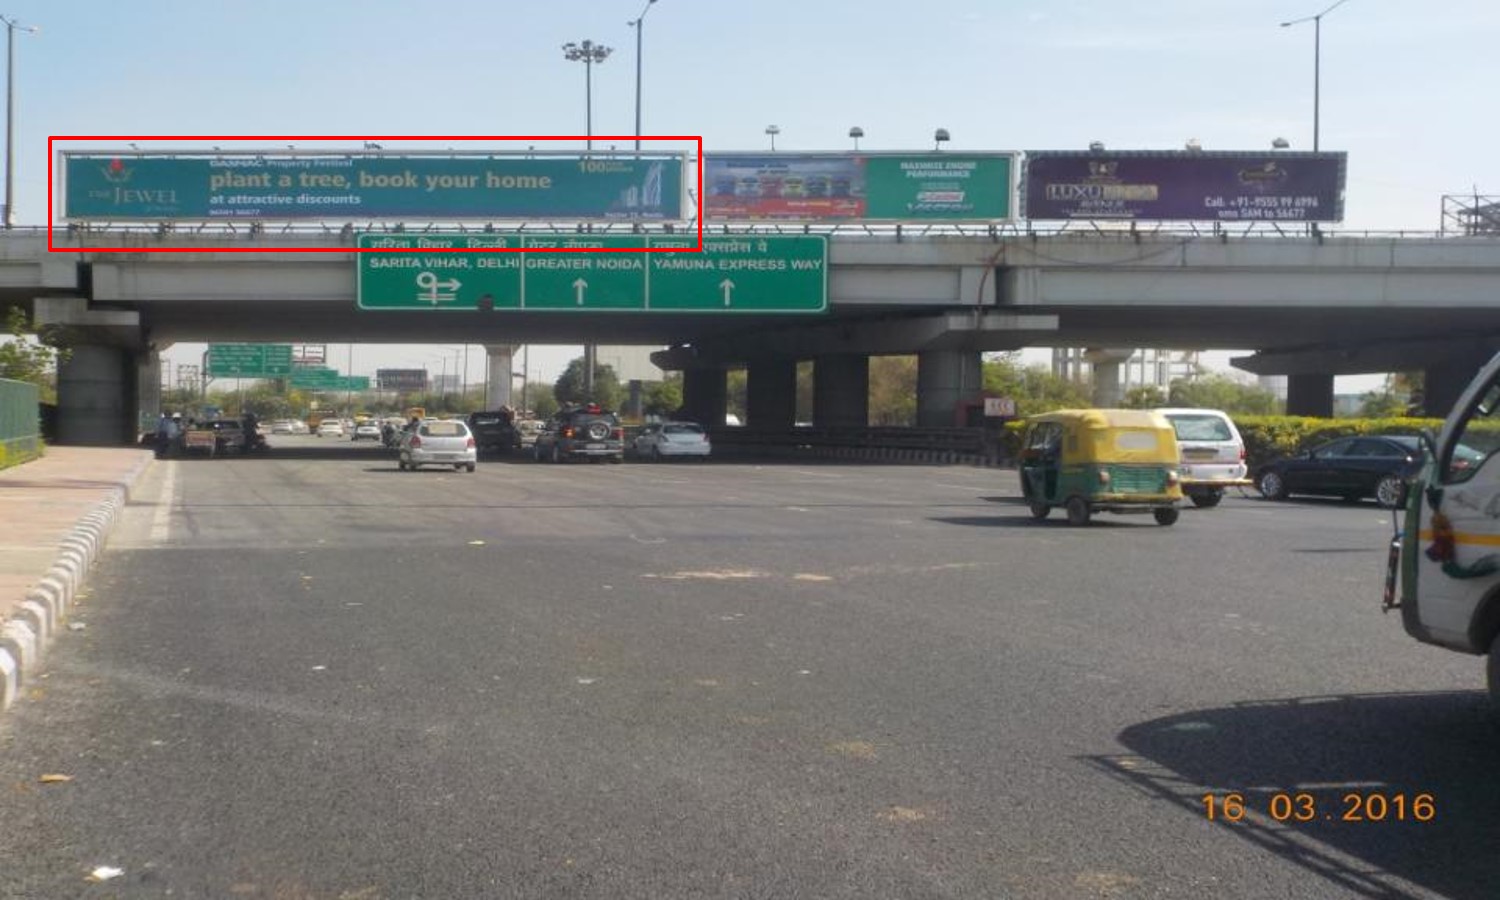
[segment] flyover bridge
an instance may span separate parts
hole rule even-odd
[[[815,361],[815,425],[863,425],[867,417],[867,358],[875,354],[918,354],[918,424],[948,426],[980,390],[980,352],[1033,346],[1223,348],[1253,350],[1235,363],[1250,372],[1289,375],[1289,411],[1310,414],[1331,412],[1333,376],[1412,369],[1425,370],[1432,408],[1448,402],[1481,361],[1500,349],[1500,242],[1490,238],[1378,235],[1097,232],[960,234],[832,233],[829,238],[827,313],[812,315],[503,310],[360,310],[356,303],[356,259],[348,233],[205,233],[133,231],[54,233],[57,251],[48,251],[44,230],[0,232],[0,299],[32,308],[37,324],[66,327],[75,350],[59,374],[60,438],[66,443],[113,443],[130,437],[140,414],[156,411],[161,349],[181,341],[565,343],[636,343],[670,347],[654,356],[660,366],[684,372],[686,406],[707,422],[723,414],[726,370],[744,365],[749,370],[748,427],[776,432],[792,425],[796,362]],[[330,252],[278,253],[289,246],[326,246]],[[83,249],[87,246],[125,247],[137,253]],[[190,252],[152,252],[166,246],[203,249]]]

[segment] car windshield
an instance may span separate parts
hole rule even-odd
[[[1172,422],[1178,441],[1232,441],[1234,438],[1227,421],[1220,416],[1201,414],[1172,414],[1167,417]]]

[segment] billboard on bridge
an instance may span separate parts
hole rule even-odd
[[[1231,222],[1337,222],[1343,219],[1346,153],[1143,151],[1027,151],[1021,187],[1021,214],[1025,219],[1174,221],[1207,220]]]
[[[376,370],[376,383],[379,390],[403,393],[414,393],[425,392],[428,388],[428,372],[424,369],[383,369]]]
[[[704,215],[708,220],[731,221],[779,220],[814,221],[1003,221],[1011,218],[1015,153],[734,153],[704,155]]]
[[[280,152],[126,151],[61,151],[62,217],[69,221],[137,221],[422,220],[683,220],[685,157],[681,153],[620,156],[530,153],[521,155],[476,151],[420,153],[285,151]]]

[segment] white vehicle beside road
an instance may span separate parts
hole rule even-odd
[[[644,426],[633,441],[633,447],[638,457],[646,460],[659,461],[668,458],[708,458],[711,453],[711,443],[708,435],[701,426],[693,422],[671,421],[662,423],[649,424]]]
[[[424,465],[452,465],[455,470],[475,471],[477,464],[477,444],[466,423],[459,419],[441,420],[428,419],[422,421],[415,429],[404,434],[399,445],[398,469],[403,470],[415,470]]]
[[[1165,416],[1174,428],[1180,452],[1179,478],[1183,493],[1197,507],[1216,507],[1222,499],[1226,488],[1251,485],[1247,468],[1245,443],[1231,418],[1221,410],[1193,408],[1159,408],[1155,411]]]
[[[1384,603],[1386,609],[1399,608],[1404,629],[1417,640],[1472,654],[1487,654],[1487,681],[1491,699],[1500,705],[1500,462],[1495,461],[1500,444],[1500,358],[1498,354],[1485,366],[1465,390],[1432,443],[1420,473],[1406,487],[1398,505],[1406,511],[1390,546]]]
[[[331,419],[326,419],[319,424],[317,432],[317,437],[343,437],[345,434],[345,429],[340,421]]]

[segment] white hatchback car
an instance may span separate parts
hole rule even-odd
[[[670,457],[688,457],[706,459],[711,455],[711,443],[709,437],[698,423],[673,421],[645,426],[634,440],[634,449],[640,458],[657,461]]]
[[[1221,501],[1226,488],[1253,484],[1247,477],[1246,451],[1243,439],[1231,418],[1221,410],[1190,408],[1160,408],[1156,410],[1173,424],[1180,450],[1180,477],[1183,493],[1198,507],[1214,507]]]
[[[461,420],[440,420],[428,419],[421,422],[415,430],[406,433],[400,441],[398,468],[415,470],[424,465],[452,465],[455,470],[467,469],[471,473],[476,470],[477,462],[476,442],[466,423]]]
[[[320,437],[330,436],[335,437],[343,437],[345,434],[345,429],[340,421],[332,419],[325,419],[319,425],[317,431],[317,436]]]

